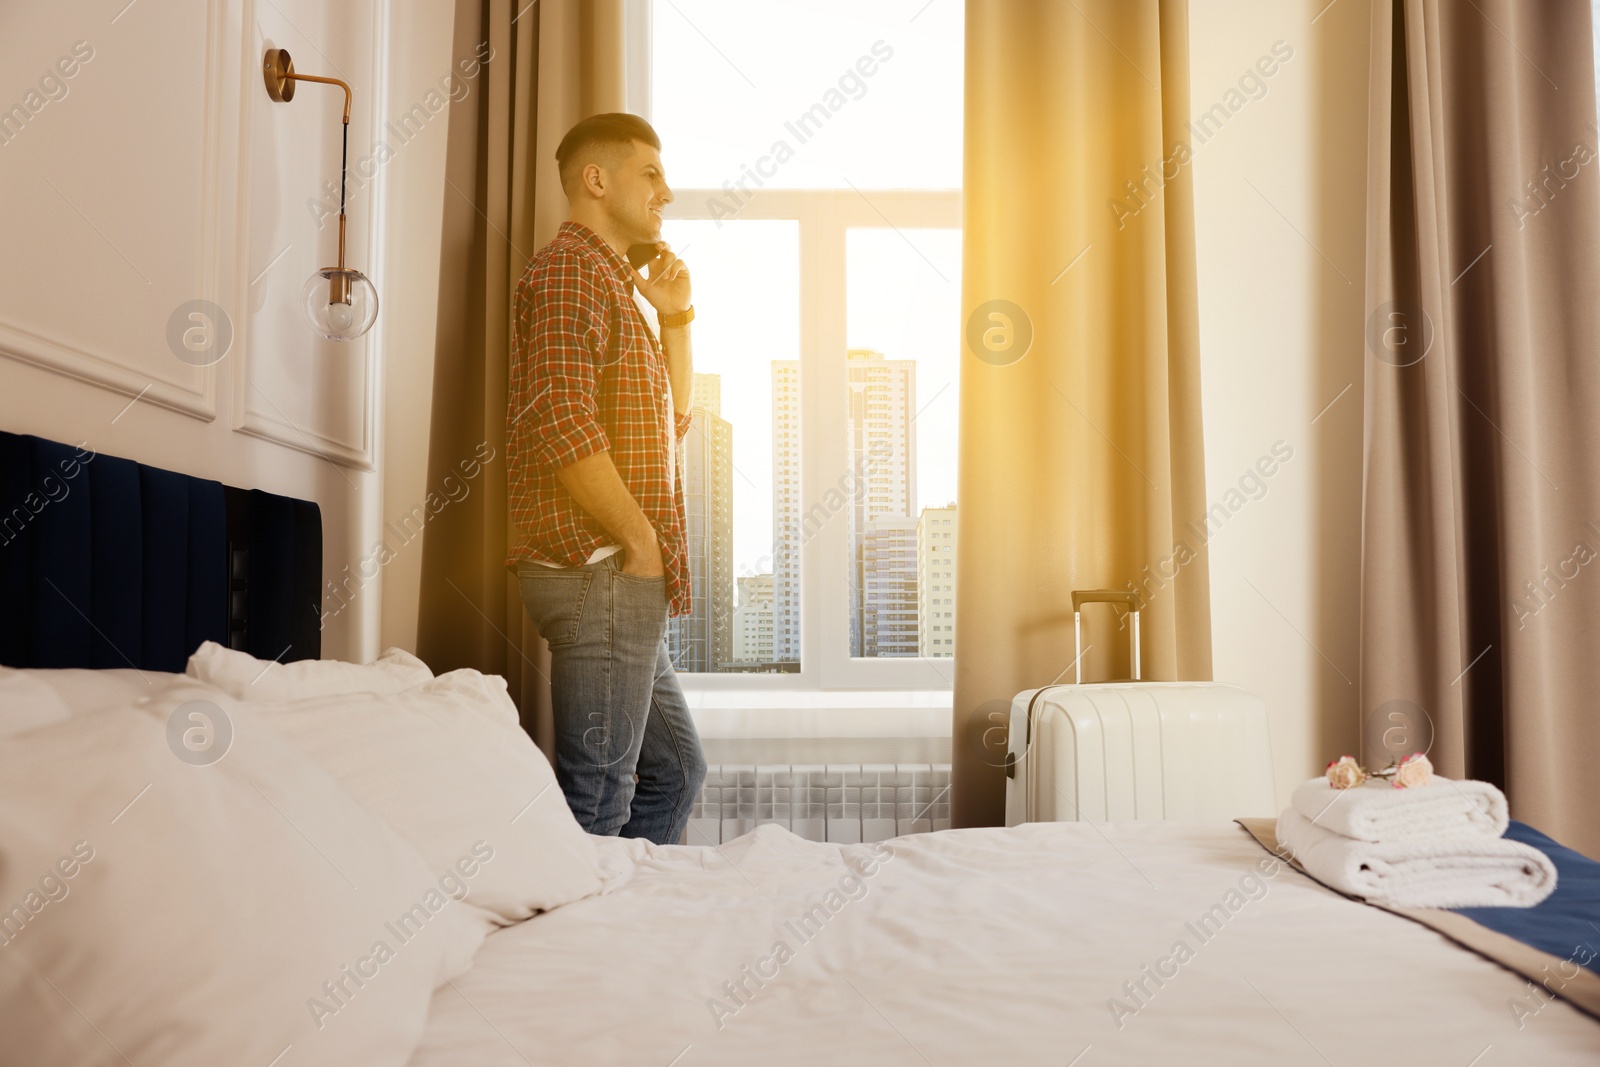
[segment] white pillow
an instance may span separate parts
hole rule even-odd
[[[465,970],[488,925],[476,910],[449,900],[459,892],[452,876],[445,888],[414,849],[260,721],[260,715],[211,688],[177,677],[152,698],[13,735],[0,752],[0,1063],[209,1067],[225,1063],[267,1065],[291,1046],[282,1064],[405,1065],[420,1038],[433,989]]]
[[[63,720],[73,715],[91,713],[113,707],[124,706],[141,697],[155,692],[158,685],[166,685],[178,676],[167,673],[126,669],[104,670],[82,669],[15,669],[0,667],[0,737]]]
[[[285,663],[259,659],[208,640],[188,659],[187,675],[216,686],[239,700],[286,701],[325,695],[366,692],[390,693],[433,679],[433,673],[423,661],[398,647],[389,648],[374,664],[362,665],[332,660],[303,660]]]
[[[494,850],[494,857],[472,881],[469,901],[512,923],[598,892],[602,884],[593,842],[574,819],[549,764],[520,725],[504,679],[463,668],[399,693],[324,697],[261,707],[269,724],[333,775],[354,795],[417,846],[432,867],[443,869],[481,840]]]

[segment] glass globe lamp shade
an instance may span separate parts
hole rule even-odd
[[[308,280],[303,290],[303,302],[307,317],[316,333],[329,340],[342,342],[352,340],[365,334],[375,323],[379,308],[378,295],[372,282],[358,270],[341,268],[324,268],[314,273]]]

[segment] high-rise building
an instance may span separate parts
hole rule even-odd
[[[923,657],[952,657],[954,650],[956,540],[955,535],[956,505],[952,503],[944,507],[923,508],[917,524],[917,610],[919,651]]]
[[[733,501],[732,428],[720,415],[720,376],[695,374],[691,427],[681,443],[680,471],[683,481],[687,525],[685,534],[692,597],[691,614],[670,619],[667,636],[669,652],[678,671],[709,672],[723,669],[733,659]]]
[[[721,375],[715,374],[697,374],[694,377],[692,388],[692,399],[691,410],[700,409],[720,416]]]
[[[918,521],[901,517],[880,517],[867,522],[861,550],[863,585],[860,601],[862,640],[861,655],[872,657],[903,657],[919,655],[918,582]]]
[[[916,638],[911,634],[911,652],[903,652],[900,638],[885,644],[882,618],[878,621],[875,641],[867,642],[864,631],[864,613],[871,581],[900,582],[900,570],[875,580],[869,572],[865,551],[869,527],[882,518],[908,521],[912,548],[908,578],[915,587],[916,454],[914,434],[915,402],[915,360],[887,360],[882,353],[871,349],[848,350],[849,419],[849,458],[855,477],[855,492],[848,508],[848,542],[851,555],[850,625],[851,655],[859,656],[915,654]],[[913,622],[915,617],[915,595],[913,587],[911,605]]]
[[[799,663],[801,650],[800,571],[802,534],[801,525],[801,455],[800,364],[794,360],[772,361],[773,505],[773,597],[773,661]]]
[[[737,579],[738,602],[734,612],[733,637],[733,663],[738,664],[765,664],[773,662],[773,574],[757,574]]]

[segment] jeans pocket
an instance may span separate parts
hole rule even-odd
[[[548,573],[520,573],[519,586],[525,609],[551,648],[573,644],[577,641],[584,604],[594,577],[591,572],[573,569],[548,569]]]
[[[666,575],[650,576],[633,575],[622,571],[619,567],[612,572],[611,592],[614,634],[620,633],[629,635],[628,640],[642,642],[652,647],[664,637],[667,625],[668,608]]]

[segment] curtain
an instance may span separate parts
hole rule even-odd
[[[461,483],[461,464],[491,453],[468,494],[441,510],[426,526],[417,652],[436,672],[465,667],[505,676],[529,734],[550,754],[553,744],[547,649],[524,615],[515,577],[504,568],[510,537],[505,459],[507,382],[512,299],[529,257],[553,237],[567,211],[554,160],[555,148],[569,127],[590,114],[624,110],[623,0],[457,0],[454,51],[459,58],[490,50],[473,95],[452,104],[450,116],[428,485]]]
[[[1592,764],[1600,746],[1600,569],[1600,372],[1596,291],[1600,276],[1600,164],[1589,0],[1473,0],[1379,0],[1374,6],[1369,125],[1367,334],[1360,681],[1366,759],[1380,766],[1403,751],[1427,747],[1440,773],[1494,781],[1507,791],[1513,815],[1592,855],[1600,848],[1600,812]]]
[[[963,313],[965,326],[960,413],[957,648],[953,717],[953,822],[965,826],[1003,822],[1005,719],[1014,692],[1073,677],[1072,589],[1131,589],[1142,595],[1142,675],[1149,679],[1209,679],[1211,667],[1192,189],[1186,0],[968,0],[966,18]],[[1086,608],[1085,678],[1128,677],[1127,631],[1103,608]]]

